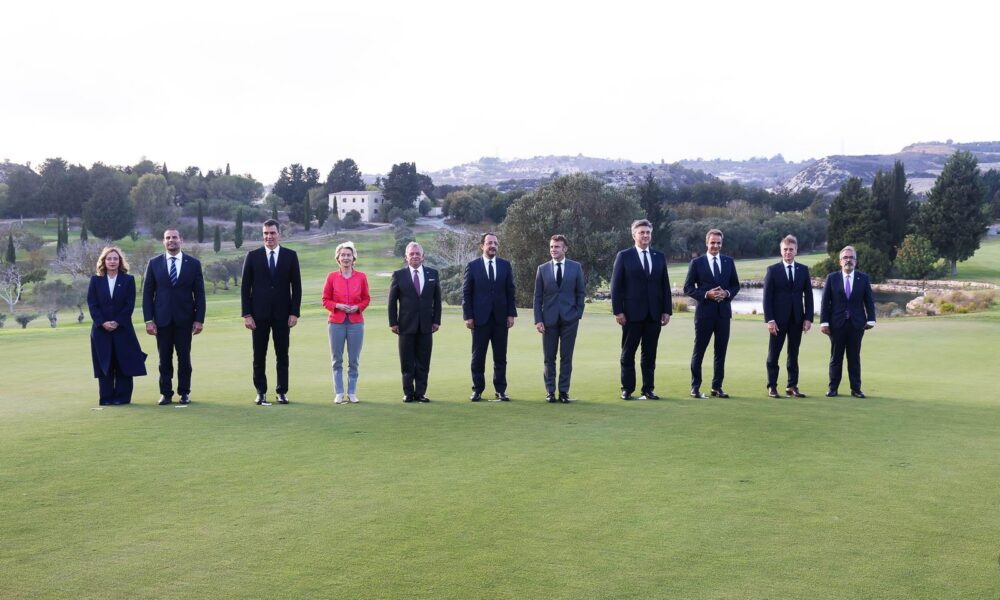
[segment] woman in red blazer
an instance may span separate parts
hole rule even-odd
[[[356,392],[359,357],[363,342],[364,322],[362,314],[370,302],[369,289],[365,273],[353,270],[357,255],[353,242],[347,241],[337,246],[334,253],[340,270],[329,273],[325,285],[322,299],[324,307],[329,311],[328,328],[335,394],[335,403],[342,404],[346,401],[353,403],[359,402]],[[343,379],[343,350],[346,341],[348,352],[348,380],[346,400]]]

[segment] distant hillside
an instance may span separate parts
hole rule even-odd
[[[676,163],[686,168],[705,172],[725,181],[736,181],[743,185],[765,188],[773,188],[780,185],[800,172],[816,163],[816,159],[809,159],[797,163],[787,161],[779,154],[769,159],[761,157],[740,161],[728,159],[719,159],[705,160],[700,158],[692,160],[688,159],[682,160]]]
[[[808,188],[827,193],[837,193],[842,183],[850,177],[860,177],[867,186],[871,184],[878,169],[890,170],[896,160],[901,160],[905,166],[908,182],[916,194],[925,194],[930,190],[948,158],[958,150],[968,151],[977,157],[981,171],[1000,168],[1000,142],[953,143],[949,142],[923,142],[909,145],[896,154],[856,156],[828,156],[808,166],[784,182],[781,187],[793,192]]]
[[[621,159],[615,160],[581,156],[550,156],[505,160],[492,157],[483,157],[477,161],[438,171],[426,173],[436,185],[465,185],[488,184],[502,189],[523,188],[533,188],[557,176],[578,173],[590,173],[610,184],[622,186],[639,184],[650,171],[659,182],[686,185],[715,179],[712,175],[687,168],[677,164],[651,163],[639,163]]]

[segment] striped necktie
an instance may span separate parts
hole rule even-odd
[[[177,257],[170,257],[171,262],[169,270],[169,275],[172,285],[176,286],[178,279],[178,275],[176,265]]]

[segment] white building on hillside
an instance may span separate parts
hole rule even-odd
[[[329,194],[328,199],[330,209],[333,211],[335,206],[339,216],[342,220],[351,210],[356,210],[360,214],[362,222],[387,222],[386,215],[390,208],[386,206],[382,191],[342,191]],[[419,196],[414,200],[413,207],[418,208],[422,200],[431,200],[421,191]],[[427,216],[441,216],[441,207],[433,207]]]
[[[342,220],[350,211],[355,210],[360,214],[362,222],[385,222],[385,214],[387,210],[382,192],[378,191],[342,191],[329,194],[328,200],[331,211],[336,207],[339,216]]]

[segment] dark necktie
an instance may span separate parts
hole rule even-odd
[[[790,283],[794,282],[793,275],[792,265],[787,265],[787,274],[789,282]]]
[[[169,270],[169,275],[172,285],[176,285],[178,280],[178,275],[176,265],[177,257],[171,257],[171,262]]]
[[[495,279],[495,274],[492,260],[491,260],[489,261],[488,262],[488,278],[492,283]]]
[[[561,286],[563,280],[562,267],[562,263],[559,261],[556,265],[556,282],[558,287],[562,287]]]
[[[271,249],[269,259],[269,269],[271,277],[274,277],[276,272],[275,251]]]
[[[713,274],[716,282],[721,282],[721,276],[720,269],[718,263],[718,257],[713,257]]]
[[[420,282],[419,279],[418,270],[413,270],[413,284],[417,294],[419,296],[421,292]]]
[[[643,249],[643,268],[647,275],[651,274],[650,264],[648,258],[648,251]]]

